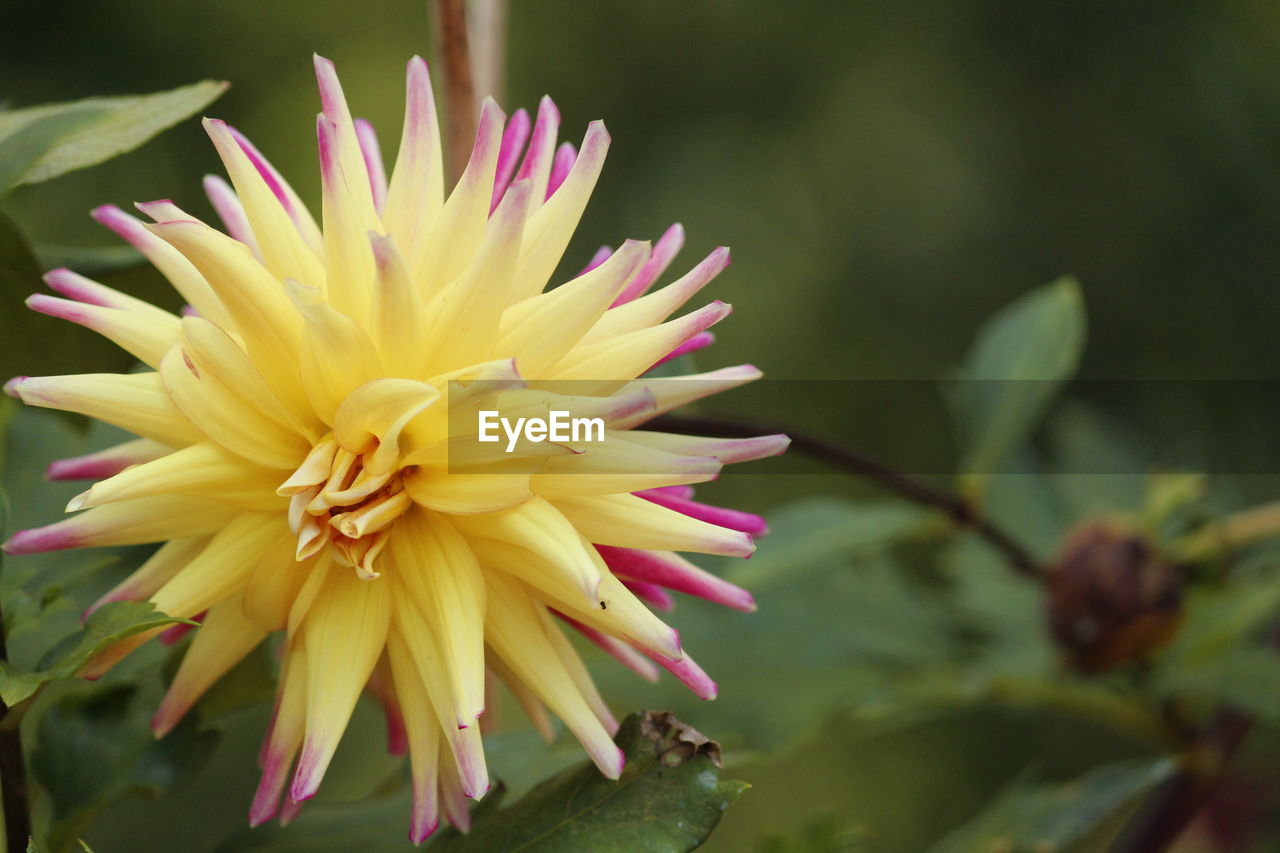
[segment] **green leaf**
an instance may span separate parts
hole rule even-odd
[[[1023,296],[996,314],[982,329],[958,376],[953,400],[964,436],[963,487],[969,495],[980,495],[990,474],[997,473],[1012,453],[1022,446],[1064,381],[1075,372],[1084,345],[1086,324],[1080,288],[1073,279],[1065,278]]]
[[[189,718],[159,742],[152,736],[148,722],[155,697],[130,684],[105,684],[59,697],[38,719],[36,747],[31,756],[31,772],[48,793],[52,806],[52,824],[44,836],[50,849],[66,849],[96,810],[113,800],[135,792],[154,797],[177,789],[209,758],[221,735],[217,731],[199,730],[196,720]]]
[[[950,834],[931,849],[930,853],[1029,853],[1050,850],[1066,853],[1101,831],[1115,828],[1115,821],[1142,797],[1168,778],[1175,767],[1171,760],[1162,759],[1119,762],[1097,768],[1069,783],[1037,785],[1017,784],[1008,789],[978,816]]]
[[[0,135],[0,195],[22,182],[24,177],[53,149],[64,139],[94,123],[102,117],[102,109],[89,108],[75,111],[55,112],[39,115],[7,135]],[[0,125],[4,122],[5,114],[0,114]]]
[[[626,718],[615,740],[625,753],[628,763],[619,781],[606,780],[595,766],[586,762],[549,778],[511,806],[500,808],[501,788],[492,791],[476,811],[469,835],[444,830],[426,849],[434,853],[528,853],[575,850],[603,853],[644,850],[648,853],[678,853],[700,847],[719,822],[726,808],[748,787],[745,783],[719,780],[719,747],[667,713],[647,712]],[[407,820],[408,800],[403,795],[376,805],[365,804],[304,812],[296,824],[288,829],[264,828],[235,838],[219,849],[220,853],[301,853],[321,849],[334,853],[366,853],[403,848],[403,824]]]
[[[800,575],[829,563],[833,559],[846,559],[878,552],[926,527],[934,517],[931,513],[913,505],[896,502],[858,502],[829,498],[817,498],[789,505],[771,516],[771,534],[760,542],[759,550],[749,561],[733,564],[731,579],[736,583],[754,588],[777,582],[792,581]]]
[[[1184,622],[1170,647],[1158,659],[1151,678],[1158,695],[1199,701],[1207,712],[1221,705],[1275,719],[1280,713],[1275,697],[1280,694],[1280,655],[1266,645],[1265,634],[1280,606],[1280,573],[1252,575],[1237,573],[1229,585],[1195,588],[1187,597]]]
[[[43,105],[0,113],[0,154],[14,146],[26,161],[9,184],[0,184],[0,191],[10,186],[44,181],[74,170],[91,166],[136,148],[158,133],[201,110],[224,92],[228,84],[218,81],[204,81],[171,90],[147,95],[89,98],[73,102]],[[67,123],[27,138],[37,124],[43,125],[56,118]],[[32,158],[29,153],[35,139],[43,145],[39,156]],[[16,141],[20,134],[26,137],[20,146]]]
[[[1237,711],[1271,720],[1280,720],[1280,656],[1271,648],[1235,648],[1210,662],[1187,666],[1175,666],[1162,671],[1160,686],[1165,693],[1194,697],[1210,708],[1227,706]]]
[[[95,611],[89,618],[81,631],[66,638],[51,649],[37,668],[31,671],[21,671],[8,662],[0,663],[0,697],[9,707],[28,698],[47,682],[71,678],[96,655],[118,641],[142,632],[178,623],[192,624],[188,620],[173,618],[157,611],[151,602],[112,602]]]

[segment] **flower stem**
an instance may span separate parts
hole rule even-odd
[[[445,104],[447,165],[454,181],[460,176],[466,165],[474,140],[478,117],[478,103],[475,92],[472,62],[467,32],[466,0],[431,0],[432,26],[438,55],[444,70],[444,100]]]
[[[0,796],[2,800],[7,851],[26,851],[31,831],[26,772],[20,729],[17,725],[5,725],[0,728]],[[5,625],[0,611],[0,661],[8,661]],[[11,709],[0,701],[0,719],[8,716]]]
[[[710,416],[663,415],[648,422],[652,428],[726,437],[748,437],[765,434],[784,433],[790,436],[793,449],[872,481],[916,503],[936,509],[947,515],[955,524],[973,531],[999,552],[1014,570],[1029,577],[1040,577],[1040,565],[1013,537],[984,517],[962,498],[935,488],[906,474],[863,456],[848,448],[785,427]]]

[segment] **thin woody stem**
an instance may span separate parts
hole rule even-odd
[[[472,63],[467,33],[466,0],[431,0],[432,21],[437,53],[444,70],[444,97],[446,117],[446,143],[448,168],[454,181],[460,176],[468,160],[475,136],[478,117],[478,103],[476,98]]]
[[[1040,565],[1019,543],[1003,530],[978,513],[962,499],[834,443],[798,432],[789,427],[708,416],[663,415],[648,422],[652,428],[726,437],[748,437],[765,434],[784,433],[790,436],[793,449],[870,480],[916,503],[940,510],[956,524],[973,531],[999,552],[1014,570],[1030,577],[1040,577]]]

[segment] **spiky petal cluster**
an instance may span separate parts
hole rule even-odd
[[[219,120],[204,122],[232,180],[207,177],[204,188],[226,227],[220,232],[166,201],[137,205],[150,223],[105,206],[93,216],[145,254],[191,306],[181,318],[63,269],[45,277],[60,297],[33,295],[30,308],[87,326],[114,341],[151,368],[141,373],[18,378],[6,388],[29,404],[82,413],[136,433],[138,440],[50,466],[50,477],[98,481],[70,503],[70,519],[13,536],[8,553],[163,541],[146,563],[102,600],[148,599],[167,615],[203,619],[153,722],[158,736],[170,730],[208,687],[268,637],[283,631],[279,689],[250,818],[255,825],[282,810],[286,821],[316,791],[361,691],[367,687],[386,707],[392,748],[410,754],[414,788],[411,838],[421,842],[444,817],[466,828],[467,800],[489,786],[478,724],[492,676],[504,683],[549,737],[549,708],[580,741],[605,775],[617,778],[623,759],[611,740],[616,724],[560,625],[569,625],[647,679],[663,667],[707,699],[716,687],[681,647],[676,633],[644,606],[669,607],[668,588],[751,611],[751,595],[686,562],[678,551],[748,556],[761,519],[693,502],[691,484],[713,478],[723,464],[781,453],[784,436],[722,441],[633,429],[658,413],[759,376],[749,365],[661,383],[639,378],[657,363],[710,342],[707,329],[729,311],[720,302],[668,320],[729,262],[718,249],[681,278],[648,294],[683,242],[677,225],[653,246],[636,241],[600,253],[576,278],[546,290],[601,170],[609,138],[600,123],[590,125],[580,147],[557,145],[558,111],[544,98],[534,123],[522,110],[507,121],[492,100],[483,104],[474,151],[456,187],[445,197],[437,120],[425,63],[409,62],[406,119],[393,175],[386,181],[372,128],[350,115],[331,63],[316,58],[322,107],[317,123],[323,194],[323,230],[282,177],[242,135]],[[478,399],[515,411],[569,410],[607,422],[603,444],[532,443],[505,457],[501,446],[460,443],[456,415]],[[96,676],[148,638],[145,634],[113,647],[84,672]],[[569,396],[529,380],[576,380]]]

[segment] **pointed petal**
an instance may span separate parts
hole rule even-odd
[[[5,553],[17,555],[75,548],[141,544],[212,533],[225,525],[238,511],[233,508],[204,499],[163,495],[123,501],[85,511],[63,521],[42,527],[16,532],[3,546]]]
[[[157,737],[162,737],[174,728],[186,713],[210,686],[260,644],[268,634],[243,616],[240,601],[232,598],[210,608],[156,712],[152,719],[152,729]]]
[[[594,543],[630,548],[689,551],[744,557],[750,556],[755,548],[750,536],[689,517],[636,496],[624,494],[558,499],[554,505],[585,536]]]
[[[290,799],[296,802],[307,799],[315,794],[362,690],[385,645],[391,614],[390,589],[387,583],[362,581],[344,571],[330,571],[301,627],[307,654],[306,736],[290,791]]]
[[[597,550],[614,573],[623,578],[630,578],[660,585],[666,588],[712,601],[746,612],[756,611],[756,602],[749,592],[701,569],[674,553],[628,549],[597,545]]]
[[[424,617],[435,626],[451,687],[453,702],[452,710],[458,726],[470,726],[484,710],[484,626],[485,599],[483,582],[478,564],[466,541],[443,516],[414,510],[399,520],[390,545],[390,555],[407,591]]]
[[[135,374],[85,374],[43,377],[21,377],[7,385],[25,404],[82,414],[172,447],[180,447],[204,441],[204,436],[188,420],[166,392],[159,373],[150,372]]]
[[[44,475],[51,481],[90,479],[97,480],[111,477],[129,467],[151,461],[171,452],[170,448],[148,439],[139,439],[118,444],[98,452],[51,462]]]
[[[406,258],[417,259],[423,251],[429,230],[438,216],[443,204],[443,163],[439,126],[427,66],[421,58],[416,56],[408,62],[407,73],[405,121],[396,162],[390,183],[383,218],[387,228]]]
[[[559,262],[578,223],[601,171],[609,144],[609,136],[601,122],[592,122],[589,126],[574,166],[560,188],[531,218],[526,229],[520,264],[516,276],[515,294],[519,297],[532,296],[542,291]],[[540,197],[536,181],[534,199]]]
[[[68,512],[121,500],[164,494],[176,494],[222,501],[248,509],[283,509],[284,501],[274,494],[274,482],[279,479],[277,474],[253,464],[210,443],[202,443],[178,450],[152,461],[141,464],[96,484],[73,500],[68,506]]]
[[[310,215],[280,177],[251,145],[222,121],[205,118],[203,125],[220,156],[242,205],[262,258],[262,263],[276,281],[297,277],[319,287],[324,285],[324,269],[305,232],[315,227]],[[210,316],[197,305],[202,315]],[[216,290],[219,284],[211,281]]]

